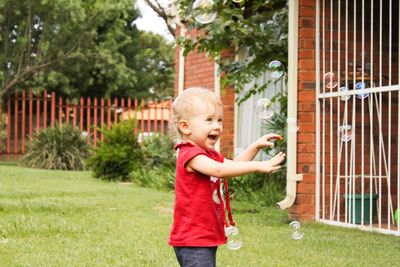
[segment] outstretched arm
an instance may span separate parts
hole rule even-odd
[[[259,151],[261,149],[265,147],[273,147],[274,145],[275,144],[270,141],[275,140],[283,140],[282,136],[276,134],[270,133],[272,134],[267,134],[263,136],[253,143],[244,151],[239,155],[238,155],[232,160],[237,161],[248,161],[253,160],[256,155]]]
[[[282,167],[280,165],[285,157],[284,153],[280,152],[275,156],[271,159],[267,161],[240,161],[238,162],[230,160],[225,159],[222,163],[209,158],[204,155],[199,155],[193,158],[187,165],[190,169],[206,175],[217,177],[231,177],[238,176],[254,172],[267,173],[277,170]]]

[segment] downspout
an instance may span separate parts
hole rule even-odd
[[[181,46],[179,49],[179,56],[178,75],[178,95],[183,92],[184,88],[184,84],[185,66],[185,60],[184,53],[183,55],[184,50]],[[179,24],[180,30],[179,28],[180,36],[183,37],[184,37],[186,33],[186,29],[184,25],[181,23]]]
[[[298,0],[289,0],[288,29],[288,109],[287,113],[288,119],[288,129],[296,128],[297,122],[297,83],[298,43],[298,9],[299,5]],[[296,191],[297,181],[302,181],[302,174],[296,174],[297,160],[297,131],[289,130],[287,133],[287,161],[286,190],[286,197],[281,201],[277,203],[278,208],[282,210],[286,209],[292,206],[296,198]]]
[[[220,78],[221,80],[219,65],[214,60],[214,91],[218,98],[221,98],[221,85]],[[215,146],[215,150],[219,152],[220,152],[220,148],[221,146],[220,141],[219,139]]]

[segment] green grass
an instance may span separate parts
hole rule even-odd
[[[159,192],[125,183],[107,183],[91,178],[90,172],[51,171],[25,168],[13,165],[0,165],[0,266],[178,266],[172,248],[167,245],[169,230],[172,218],[173,193]],[[274,208],[263,208],[247,203],[232,203],[241,238],[244,242],[244,247],[237,251],[230,251],[224,246],[218,248],[217,266],[397,266],[400,259],[400,243],[398,237],[335,227],[313,223],[305,223],[302,227],[304,238],[298,241],[290,239],[291,231],[288,226],[287,213],[278,211]]]

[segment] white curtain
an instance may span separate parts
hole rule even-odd
[[[262,126],[263,122],[259,117],[256,111],[256,107],[257,101],[262,98],[266,98],[270,99],[280,90],[284,84],[281,79],[275,83],[271,83],[266,90],[261,93],[253,95],[248,99],[237,107],[237,111],[236,115],[237,117],[235,141],[235,154],[241,150],[247,148],[251,143],[255,141],[263,135],[267,133],[264,131]],[[264,74],[255,80],[245,86],[244,91],[249,90],[256,82],[258,86],[266,84],[269,78],[269,73]],[[263,152],[259,152],[255,159],[259,160],[263,160],[268,159],[268,155]]]

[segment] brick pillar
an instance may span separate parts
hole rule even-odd
[[[315,92],[316,88],[315,83],[315,63],[316,59],[315,50],[315,0],[304,0],[299,2],[298,66],[298,122],[300,127],[297,138],[297,173],[303,173],[303,181],[298,182],[296,202],[290,211],[292,217],[297,217],[303,220],[311,220],[315,219],[315,196],[316,172],[315,168],[316,164],[316,121],[315,112],[316,108],[315,101],[316,97]]]

